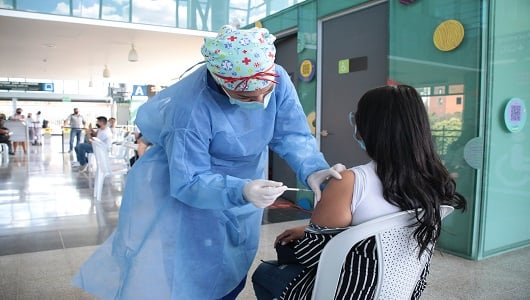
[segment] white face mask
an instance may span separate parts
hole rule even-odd
[[[251,110],[256,110],[263,109],[267,108],[274,90],[274,87],[269,93],[264,96],[263,101],[264,102],[250,101],[243,101],[229,97],[229,102],[232,104],[237,105],[243,108]],[[227,95],[229,94],[224,89],[224,88],[223,89]]]

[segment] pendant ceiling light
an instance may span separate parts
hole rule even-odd
[[[133,62],[139,61],[138,60],[138,55],[134,47],[134,44],[131,44],[131,48],[128,55],[128,61]]]
[[[105,67],[103,71],[103,77],[105,78],[109,78],[110,76],[110,70],[109,70],[107,65],[105,65]]]

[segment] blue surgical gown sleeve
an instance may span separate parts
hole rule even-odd
[[[242,196],[243,185],[250,179],[243,179],[224,174],[214,173],[211,166],[211,156],[209,152],[209,145],[212,138],[208,119],[201,112],[195,111],[190,124],[188,128],[175,128],[165,136],[166,151],[169,160],[171,187],[170,186],[171,195],[190,206],[203,209],[224,209],[249,204]]]
[[[305,114],[298,99],[297,93],[287,73],[282,67],[277,65],[275,70],[280,76],[280,83],[275,94],[278,108],[276,114],[276,120],[273,138],[269,145],[271,149],[287,162],[291,168],[295,172],[298,179],[307,186],[307,177],[312,173],[316,171],[329,168],[329,164],[325,160],[321,152],[318,150],[315,138],[311,135]]]
[[[192,207],[203,209],[225,209],[250,204],[243,197],[242,192],[244,184],[253,178],[240,178],[226,174],[214,172],[211,165],[210,143],[212,139],[212,120],[220,117],[214,113],[221,114],[220,109],[215,110],[217,103],[211,99],[215,97],[204,82],[199,82],[207,76],[202,76],[194,86],[187,85],[186,89],[178,90],[169,90],[147,102],[139,109],[137,121],[146,139],[164,147],[169,163],[170,190],[171,196]],[[188,102],[183,103],[182,98]]]

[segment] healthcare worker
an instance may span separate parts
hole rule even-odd
[[[122,202],[117,229],[81,268],[74,280],[74,284],[103,299],[172,299],[185,300],[234,299],[244,287],[247,273],[257,252],[263,208],[272,204],[287,188],[281,183],[263,179],[268,157],[269,147],[287,161],[301,182],[308,184],[319,198],[321,184],[331,177],[340,178],[339,172],[345,167],[340,164],[330,168],[317,148],[295,90],[286,71],[274,62],[275,55],[274,38],[266,29],[239,30],[225,25],[215,38],[206,38],[201,51],[206,63],[179,82],[165,89],[138,109],[137,122],[145,139],[154,144],[132,168],[128,176]]]

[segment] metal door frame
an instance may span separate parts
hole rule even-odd
[[[317,79],[316,102],[316,129],[315,133],[317,142],[317,145],[320,151],[321,145],[321,135],[320,135],[322,124],[322,72],[320,72],[322,65],[323,44],[322,43],[322,32],[323,22],[346,15],[373,7],[379,5],[383,3],[388,2],[388,0],[379,0],[359,5],[354,7],[325,17],[318,20],[317,27]]]
[[[298,27],[297,26],[279,32],[273,35],[277,38],[275,39],[281,39],[297,33],[298,29]]]

